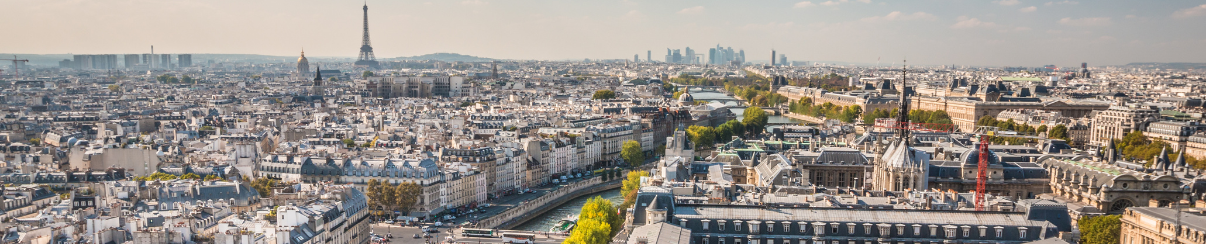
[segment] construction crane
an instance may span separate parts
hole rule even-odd
[[[979,126],[973,134],[980,141],[975,150],[978,150],[978,158],[975,196],[974,200],[976,211],[985,211],[985,205],[986,183],[988,179],[989,149],[990,142],[991,137],[1002,137],[1032,139],[1046,139],[1041,137],[1020,135],[999,132],[997,127],[989,126]],[[953,125],[949,124],[914,123],[910,122],[896,122],[895,119],[887,118],[876,119],[875,128],[896,129],[907,129],[911,131],[934,132],[944,132],[948,133],[955,132],[957,128]]]
[[[980,142],[977,149],[979,156],[975,198],[975,205],[976,211],[985,211],[985,204],[986,182],[988,178],[987,174],[989,161],[989,151],[988,147],[991,137],[1005,137],[1031,139],[1046,139],[1041,137],[998,133],[998,127],[992,126],[979,126],[976,130],[975,134],[978,138]]]
[[[14,59],[0,59],[1,60],[10,60],[13,62],[14,74],[14,78],[20,78],[19,73],[18,63],[21,62],[29,62],[29,60],[27,59],[17,59],[17,55],[14,55]]]

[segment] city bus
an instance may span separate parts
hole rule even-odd
[[[535,242],[536,236],[535,234],[515,233],[503,233],[502,236],[503,243],[515,243],[532,244]]]
[[[465,228],[461,230],[461,235],[465,237],[495,237],[494,234],[494,230],[490,229],[479,229],[469,228]]]

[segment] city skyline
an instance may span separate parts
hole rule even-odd
[[[885,66],[906,57],[918,65],[1023,66],[1061,64],[1119,65],[1133,62],[1204,62],[1196,51],[1206,42],[1206,30],[1194,27],[1206,18],[1206,4],[1191,1],[1129,2],[1024,1],[1014,0],[977,2],[933,0],[898,2],[851,0],[823,1],[772,1],[756,4],[709,1],[677,1],[650,3],[634,1],[571,3],[544,1],[505,2],[482,0],[401,3],[393,2],[369,2],[376,55],[381,59],[447,52],[500,59],[535,60],[627,59],[631,55],[670,48],[706,49],[719,44],[750,53],[749,62],[764,61],[772,48],[796,61],[879,63]],[[167,3],[151,1],[24,1],[12,3],[9,13],[0,18],[11,23],[37,23],[12,25],[9,33],[27,38],[0,39],[1,52],[40,54],[145,53],[151,44],[160,46],[156,53],[219,53],[294,56],[304,47],[310,56],[355,57],[361,32],[362,4],[301,1],[240,3],[221,1],[179,1]],[[590,9],[589,14],[575,9]]]

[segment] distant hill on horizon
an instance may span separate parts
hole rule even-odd
[[[485,62],[497,60],[495,59],[480,57],[466,55],[454,53],[431,53],[433,54],[428,54],[409,57],[399,57],[394,59],[399,60],[431,60],[449,62]]]
[[[1124,65],[1129,66],[1147,68],[1176,69],[1206,69],[1206,63],[1179,62],[1135,62]]]

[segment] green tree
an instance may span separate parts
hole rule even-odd
[[[374,209],[382,207],[380,199],[382,198],[382,186],[381,182],[376,179],[370,179],[367,183],[366,191],[365,194],[368,199],[368,205],[376,207]]]
[[[767,113],[762,109],[758,107],[749,107],[744,110],[743,115],[743,120],[742,122],[745,126],[746,131],[753,136],[757,135],[764,131],[767,123],[768,117]]]
[[[206,181],[223,180],[222,178],[216,175],[212,174],[211,175],[207,175],[204,179]]]
[[[722,128],[727,132],[720,132],[728,134],[723,134],[721,135],[728,135],[719,137],[724,142],[728,142],[732,140],[732,136],[743,136],[745,133],[745,125],[740,121],[734,119],[726,122],[717,128]]]
[[[712,146],[716,137],[716,132],[714,128],[705,126],[693,125],[687,128],[687,133],[688,137],[695,145],[695,149],[702,148],[707,148]]]
[[[714,142],[726,143],[730,140],[734,134],[733,131],[734,129],[732,124],[727,122],[716,127],[715,132],[716,135],[714,139]]]
[[[673,84],[669,82],[663,82],[662,86],[663,90],[663,91],[670,92],[677,92],[678,90],[678,88]]]
[[[1048,134],[1048,138],[1056,139],[1069,140],[1068,135],[1068,130],[1066,126],[1062,124],[1058,125],[1057,125],[1053,128],[1052,128]]]
[[[380,200],[380,204],[384,205],[389,212],[389,216],[393,217],[393,212],[397,207],[398,203],[396,195],[397,187],[398,186],[390,184],[384,181],[381,187],[382,193],[382,197]]]
[[[624,160],[634,167],[644,164],[644,154],[640,143],[634,140],[628,140],[622,145],[621,156]]]
[[[272,187],[279,183],[274,180],[265,177],[261,177],[249,182],[251,183],[249,185],[259,193],[261,197],[267,197],[271,196],[272,192]]]
[[[1077,224],[1081,232],[1081,238],[1080,243],[1085,244],[1116,244],[1120,242],[1121,223],[1120,219],[1121,215],[1104,215],[1106,216],[1088,217],[1084,217],[1079,220]]]
[[[997,121],[994,117],[986,115],[979,118],[976,123],[977,126],[996,126]]]
[[[362,73],[362,77],[365,78],[371,77],[375,75],[374,74],[372,71],[367,71],[367,70],[363,72]]]
[[[616,95],[614,91],[610,90],[598,90],[593,94],[592,99],[596,100],[607,99],[612,99],[616,97]]]
[[[349,138],[346,138],[341,141],[347,146],[345,147],[352,148],[356,146],[356,145],[354,140]]]
[[[579,216],[579,221],[584,220],[594,220],[608,225],[607,231],[603,235],[609,237],[613,234],[618,232],[623,220],[621,219],[615,206],[610,200],[604,199],[597,195],[595,198],[589,199],[587,203],[581,208]],[[605,228],[600,228],[596,230],[602,231]],[[595,235],[593,232],[589,235]],[[617,228],[609,228],[613,226]]]
[[[631,206],[635,202],[637,190],[639,190],[640,186],[640,178],[643,177],[649,176],[649,172],[645,171],[629,171],[625,179],[622,183],[621,193],[624,197],[624,201],[621,205],[620,209],[626,209]]]
[[[39,138],[32,138],[28,140],[31,144],[35,146],[40,145],[41,141],[41,139]]]
[[[185,174],[180,177],[181,179],[192,180],[198,180],[203,178],[193,173],[188,173],[186,174]]]
[[[1047,125],[1040,125],[1036,130],[1036,135],[1038,134],[1047,133],[1049,128],[1048,129]]]
[[[610,240],[610,234],[612,226],[605,222],[594,219],[580,219],[572,231],[570,235],[563,243],[601,244],[607,244]]]
[[[121,90],[121,87],[119,85],[113,84],[114,85],[109,85],[108,88],[111,92],[117,92]]]
[[[418,201],[422,193],[422,187],[416,183],[410,182],[405,182],[396,186],[394,190],[396,200],[395,201],[396,205],[399,206],[403,214],[407,214],[410,210]]]

